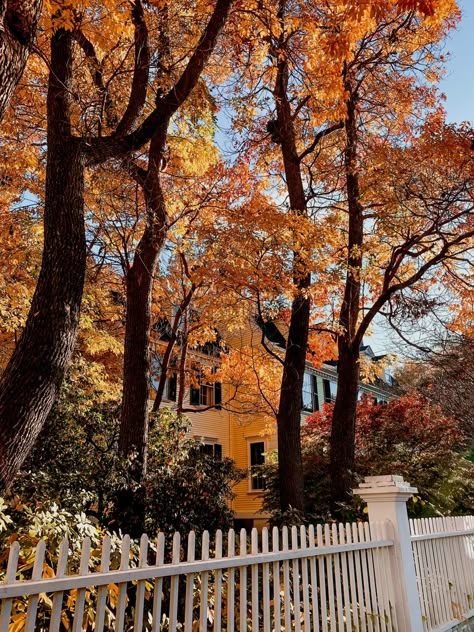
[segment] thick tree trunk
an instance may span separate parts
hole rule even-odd
[[[332,421],[331,438],[331,496],[333,508],[337,514],[341,503],[349,499],[353,481],[353,474],[355,447],[355,436],[356,410],[358,398],[359,378],[359,348],[351,348],[342,339],[339,344],[338,386]]]
[[[279,406],[277,415],[278,453],[280,492],[280,505],[283,512],[291,508],[304,512],[304,485],[301,448],[301,407],[303,382],[306,359],[310,312],[310,300],[299,293],[292,303],[290,325],[284,363]],[[299,284],[298,291],[302,290],[303,286],[309,287],[310,281],[309,276]]]
[[[9,487],[17,471],[30,450],[57,396],[59,387],[71,358],[76,338],[86,264],[86,250],[83,211],[84,166],[78,146],[71,137],[69,123],[69,106],[72,65],[72,35],[61,30],[53,36],[51,44],[51,71],[47,98],[48,120],[48,150],[44,220],[44,244],[41,270],[25,329],[0,382],[0,488],[4,490]]]
[[[3,117],[16,87],[23,73],[30,51],[31,46],[34,40],[42,4],[41,0],[0,0],[0,7],[0,122]]]
[[[330,455],[331,498],[333,509],[336,513],[341,503],[350,499],[354,464],[356,410],[359,385],[359,358],[360,336],[358,325],[360,310],[362,251],[364,242],[363,223],[363,208],[360,202],[360,194],[357,159],[358,132],[357,127],[357,95],[353,93],[351,83],[346,80],[346,89],[351,95],[347,103],[345,163],[346,186],[349,216],[348,237],[347,272],[344,295],[339,320],[341,331],[338,340],[338,386],[332,423]]]
[[[301,446],[301,412],[302,392],[308,339],[310,312],[310,300],[305,292],[310,285],[311,278],[304,263],[295,251],[293,263],[293,273],[296,295],[292,303],[289,332],[284,361],[277,421],[280,505],[282,511],[287,511],[290,507],[304,513],[304,485]],[[300,161],[297,152],[294,124],[287,92],[289,76],[286,50],[280,50],[274,94],[277,114],[278,129],[281,139],[281,147],[291,212],[306,216],[306,201],[303,184]],[[280,4],[279,16],[282,23],[286,2],[282,0]],[[284,48],[285,44],[279,43]]]

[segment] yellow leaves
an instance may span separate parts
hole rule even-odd
[[[27,615],[26,613],[19,613],[12,616],[10,624],[8,628],[9,632],[22,632],[25,628],[26,621]]]

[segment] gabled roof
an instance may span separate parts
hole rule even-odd
[[[283,335],[279,330],[277,326],[273,322],[269,321],[264,321],[260,316],[256,316],[255,320],[257,324],[264,334],[266,339],[283,349],[287,348],[286,347],[286,341]]]

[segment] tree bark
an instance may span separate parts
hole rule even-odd
[[[18,83],[22,75],[35,37],[42,4],[42,0],[1,0],[0,6],[0,122],[3,117]]]
[[[56,397],[73,350],[79,319],[86,261],[86,248],[83,213],[84,166],[79,146],[71,136],[69,119],[72,71],[72,34],[59,29],[51,40],[51,71],[49,81],[47,103],[48,125],[48,151],[44,221],[44,244],[41,270],[25,329],[0,382],[0,490],[7,489],[32,446]]]
[[[340,503],[349,500],[351,493],[355,446],[355,427],[359,382],[359,349],[358,322],[360,311],[362,252],[364,239],[363,226],[363,208],[360,202],[360,194],[357,159],[358,132],[357,127],[357,96],[352,90],[351,82],[346,81],[346,88],[351,96],[347,101],[345,164],[346,186],[349,216],[348,239],[347,271],[344,295],[339,318],[341,332],[338,337],[338,387],[333,415],[330,448],[331,499],[333,508],[337,513]]]

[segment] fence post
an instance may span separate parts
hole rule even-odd
[[[370,522],[390,522],[392,529],[391,537],[395,544],[390,548],[391,570],[394,583],[395,599],[395,607],[399,632],[423,632],[423,624],[419,598],[406,503],[413,494],[417,493],[417,489],[412,487],[400,476],[388,475],[386,476],[370,476],[353,492],[358,495],[367,503],[369,518]]]

